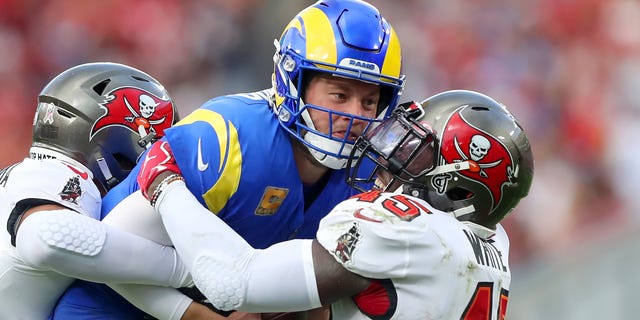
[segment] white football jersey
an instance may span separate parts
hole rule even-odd
[[[40,199],[52,201],[97,220],[100,215],[101,197],[99,191],[91,179],[91,173],[58,160],[26,160],[6,169],[0,173],[0,220],[2,222],[0,242],[0,319],[46,319],[58,298],[74,279],[46,270],[42,270],[26,264],[21,258],[15,247],[11,243],[11,237],[6,227],[12,210],[21,199]]]
[[[341,203],[322,220],[316,238],[343,266],[352,272],[376,280],[363,293],[332,305],[333,319],[504,319],[511,276],[508,262],[509,242],[504,229],[498,225],[495,236],[486,241],[474,234],[470,228],[450,215],[439,211],[420,199],[405,195],[391,193],[370,192],[361,194]]]

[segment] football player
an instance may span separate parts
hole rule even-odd
[[[365,183],[377,177],[375,190],[356,195],[338,205],[321,221],[316,239],[281,242],[265,249],[255,249],[221,220],[204,210],[190,193],[175,167],[142,170],[139,177],[141,188],[160,214],[176,249],[191,271],[196,286],[221,310],[236,309],[255,312],[304,310],[331,304],[332,319],[505,319],[511,276],[509,262],[509,240],[500,222],[528,194],[533,176],[533,157],[527,136],[517,121],[505,107],[488,96],[476,92],[459,90],[437,94],[422,102],[403,105],[391,117],[357,140],[354,151],[362,153],[349,175],[349,184],[361,190]],[[355,171],[367,159],[376,163],[375,175],[362,179],[355,176]]]
[[[0,243],[0,319],[46,319],[59,296],[74,278],[90,279],[94,281],[120,281],[180,287],[189,282],[186,271],[172,249],[103,224],[99,222],[101,197],[109,189],[125,178],[148,143],[162,136],[165,130],[177,120],[177,109],[164,87],[149,75],[131,67],[114,63],[88,63],[68,69],[50,81],[40,93],[33,126],[33,135],[30,157],[1,171],[0,176],[2,194],[0,213],[3,224]],[[147,264],[135,263],[130,257],[145,260]],[[137,120],[142,117],[146,120],[141,128]]]
[[[405,82],[401,71],[401,47],[396,33],[376,8],[365,2],[353,0],[322,0],[303,10],[292,19],[275,45],[273,87],[263,91],[218,97],[210,100],[167,131],[165,137],[154,144],[145,158],[134,170],[161,165],[175,166],[181,172],[189,191],[206,212],[216,214],[255,248],[265,248],[275,243],[292,238],[314,238],[319,221],[333,206],[357,192],[345,184],[346,166],[355,139],[375,122],[388,116],[395,105]],[[164,230],[161,219],[138,190],[134,172],[112,191],[103,200],[104,221],[166,245],[172,244]],[[85,319],[88,313],[93,317],[133,319],[145,316],[103,285],[78,282],[65,293],[56,307],[54,319]],[[143,286],[116,286],[117,291],[143,310],[158,318],[166,317],[167,313],[157,314],[157,306],[172,308],[186,305],[177,297],[171,302],[158,292],[171,288],[147,287],[148,293],[132,298],[129,289],[139,293]],[[370,163],[361,167],[362,172],[373,170]]]

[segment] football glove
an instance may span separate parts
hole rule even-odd
[[[155,190],[149,190],[156,178],[162,173],[167,171],[176,174],[182,174],[176,163],[175,158],[167,141],[161,140],[153,144],[144,158],[141,169],[137,177],[137,182],[144,197],[151,201]],[[159,185],[159,181],[155,184],[154,189]]]

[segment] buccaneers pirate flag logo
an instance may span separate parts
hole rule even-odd
[[[82,194],[82,190],[80,184],[80,176],[74,176],[69,179],[63,188],[63,189],[59,194],[62,200],[68,201],[74,204],[78,204],[78,200]]]
[[[128,87],[122,87],[112,91],[107,94],[107,100],[101,105],[107,112],[95,122],[91,131],[90,140],[99,132],[103,129],[112,126],[122,126],[139,133],[143,137],[151,132],[155,132],[158,136],[162,136],[165,129],[169,128],[174,121],[171,101],[167,98],[161,98],[138,88]]]
[[[491,191],[493,199],[493,207],[497,206],[502,198],[503,187],[515,182],[517,174],[513,164],[513,157],[505,146],[492,134],[480,130],[473,126],[463,115],[463,110],[469,106],[464,106],[454,113],[446,123],[442,137],[442,146],[453,146],[441,148],[441,154],[447,164],[463,161],[470,161],[470,170],[459,171],[459,173],[482,184]]]

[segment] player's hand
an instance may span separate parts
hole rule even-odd
[[[153,144],[144,158],[141,169],[137,177],[137,180],[141,191],[145,198],[152,200],[153,193],[161,182],[162,178],[166,177],[167,173],[174,174],[181,174],[180,170],[177,165],[170,147],[167,141],[161,140]]]

